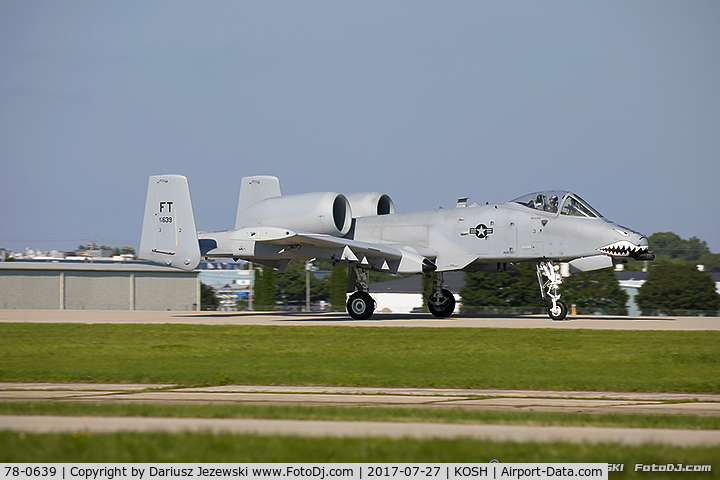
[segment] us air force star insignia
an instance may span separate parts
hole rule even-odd
[[[485,225],[484,224],[480,224],[475,227],[476,228],[471,228],[470,231],[471,234],[475,234],[478,238],[485,238],[489,235],[493,233],[493,228],[489,228]]]

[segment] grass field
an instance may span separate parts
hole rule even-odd
[[[249,384],[291,384],[634,391],[720,393],[720,332],[691,332],[401,328],[150,325],[0,324],[0,380],[176,383],[186,385]],[[29,434],[0,431],[0,462],[486,462],[494,458],[504,462],[604,462],[625,464],[627,471],[610,478],[647,478],[647,474],[631,472],[634,463],[714,464],[712,474],[692,474],[695,479],[717,477],[717,447],[685,448],[651,445],[641,446],[492,442],[465,439],[451,440],[301,438],[278,436],[188,434]],[[543,425],[581,425],[719,429],[719,418],[642,415],[605,415],[380,408],[272,407],[237,405],[117,405],[46,403],[0,403],[0,414],[176,416],[414,421]],[[678,473],[654,473],[652,478],[684,478]]]
[[[720,393],[720,331],[642,331],[473,329],[451,328],[286,327],[242,326],[33,324],[1,324],[0,329],[0,379],[22,381],[161,382],[191,385],[258,384],[458,387],[532,389],[689,392]]]
[[[374,438],[359,438],[353,439],[242,435],[182,434],[51,434],[41,435],[0,432],[0,444],[7,447],[0,450],[0,462],[140,462],[144,463],[207,462],[258,463],[281,462],[314,463],[318,462],[487,463],[494,458],[502,462],[571,462],[624,463],[626,471],[620,474],[610,474],[612,479],[629,478],[717,478],[719,472],[683,474],[674,472],[664,477],[659,471],[652,474],[631,471],[636,463],[665,465],[670,462],[688,464],[717,464],[717,447],[684,448],[654,445],[637,447],[602,444],[598,445],[555,443],[529,443],[493,442],[467,439],[447,440],[440,439],[428,440]]]

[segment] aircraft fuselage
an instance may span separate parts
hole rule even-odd
[[[451,315],[455,307],[454,295],[443,287],[443,272],[457,270],[476,270],[505,271],[518,262],[535,261],[542,295],[551,297],[550,316],[557,321],[566,317],[567,307],[561,302],[558,286],[563,282],[554,261],[568,261],[571,271],[586,271],[609,267],[626,259],[647,260],[652,259],[645,236],[607,220],[579,196],[567,191],[546,191],[533,193],[499,205],[467,205],[467,199],[459,200],[456,208],[412,213],[396,214],[392,200],[386,195],[375,192],[347,195],[325,192],[283,196],[276,176],[242,177],[235,229],[197,234],[186,177],[176,175],[157,175],[149,179],[140,250],[141,258],[186,270],[196,269],[202,257],[221,257],[247,260],[282,269],[292,260],[320,259],[349,268],[348,285],[356,291],[347,302],[348,311],[354,319],[368,319],[374,309],[374,302],[369,293],[368,270],[424,274],[432,292],[427,298],[430,312],[439,318]]]
[[[445,271],[461,269],[472,270],[491,263],[532,261],[544,258],[556,261],[564,261],[604,254],[599,248],[625,241],[640,247],[647,246],[647,242],[642,235],[602,218],[588,218],[570,217],[556,213],[535,211],[511,202],[498,205],[478,205],[418,213],[398,214],[357,218],[353,239],[370,243],[411,245],[423,255],[434,258],[439,271]]]

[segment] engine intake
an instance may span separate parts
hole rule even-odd
[[[395,213],[395,208],[392,199],[386,194],[375,192],[348,194],[346,196],[351,206],[354,219],[355,218],[369,216],[374,216],[391,214]]]

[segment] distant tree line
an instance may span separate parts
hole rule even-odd
[[[648,237],[650,249],[656,256],[654,262],[650,264],[648,277],[636,296],[635,300],[643,315],[670,314],[678,315],[695,313],[715,316],[720,308],[720,296],[716,291],[715,284],[708,272],[720,272],[720,254],[711,253],[706,242],[694,237],[686,240],[672,232],[659,232]],[[697,265],[703,265],[704,271],[698,271]]]
[[[469,272],[465,274],[465,284],[459,292],[462,298],[462,310],[467,313],[512,314],[545,312],[550,302],[542,299],[534,263],[520,263],[508,272],[492,273],[483,271],[477,272]],[[560,288],[563,302],[569,306],[575,305],[577,314],[588,314],[599,313],[617,315],[626,315],[628,295],[620,287],[611,268],[573,274],[564,280]]]
[[[702,265],[705,267],[705,271],[720,271],[720,253],[711,253],[706,242],[694,237],[686,240],[672,232],[658,232],[648,237],[650,249],[656,256],[653,264],[664,264],[668,263],[689,265],[693,266]],[[643,265],[641,262],[629,262],[625,268],[629,270],[640,270]]]
[[[666,263],[651,266],[647,279],[638,291],[635,300],[643,315],[716,315],[720,309],[720,296],[716,291],[715,283],[709,274],[689,265]],[[502,273],[470,272],[465,275],[466,282],[460,292],[463,312],[497,314],[541,313],[547,308],[548,302],[541,299],[534,263],[517,265],[511,271]],[[576,273],[565,279],[560,288],[562,299],[568,306],[575,305],[577,314],[595,314],[626,315],[628,296],[621,288],[611,268],[593,271]]]
[[[704,272],[698,271],[696,267],[682,264],[665,263],[652,267],[647,279],[634,299],[644,315],[670,314],[675,315],[688,315],[701,314],[715,316],[720,308],[720,296],[716,291],[715,283],[710,275]]]

